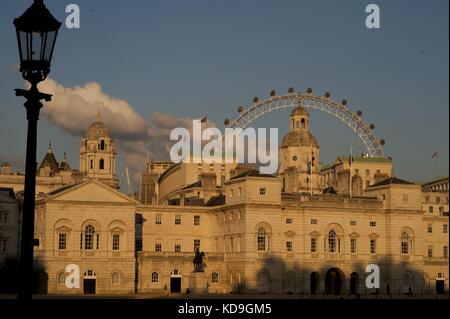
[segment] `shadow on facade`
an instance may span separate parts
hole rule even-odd
[[[320,266],[311,262],[303,264],[293,261],[288,261],[276,256],[272,256],[263,261],[253,280],[247,280],[240,284],[233,284],[232,293],[269,294],[282,294],[289,296],[320,298],[362,298],[369,297],[374,298],[381,297],[385,298],[416,297],[427,294],[436,294],[436,289],[425,282],[424,272],[408,262],[393,262],[388,258],[379,258],[368,263],[355,260],[334,260],[320,261]],[[380,273],[380,289],[366,288],[366,278],[371,273],[366,273],[366,267],[369,263],[379,265]]]
[[[19,260],[10,258],[4,261],[0,266],[0,293],[4,293],[11,294],[18,293],[18,289],[20,276],[19,265]],[[34,294],[47,294],[48,288],[48,275],[43,264],[40,260],[35,260],[34,265],[33,282],[32,282]]]

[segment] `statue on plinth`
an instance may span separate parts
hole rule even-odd
[[[195,256],[193,260],[194,268],[195,269],[194,272],[204,272],[204,268],[206,267],[205,263],[203,263],[203,257],[205,256],[204,252],[200,252],[199,249],[196,249]]]

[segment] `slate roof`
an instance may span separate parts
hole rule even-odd
[[[391,177],[374,184],[368,187],[374,187],[388,185],[394,184],[407,185],[414,185],[414,183],[409,182],[396,177]]]
[[[238,175],[231,178],[229,179],[232,180],[233,180],[244,177],[265,177],[274,178],[275,176],[267,174],[262,174],[258,171],[260,170],[253,169],[248,170]]]
[[[225,195],[221,194],[220,195],[211,197],[206,203],[205,206],[220,206],[225,204],[225,199],[226,199]]]

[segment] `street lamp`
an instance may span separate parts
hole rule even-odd
[[[20,71],[24,79],[31,84],[30,90],[16,89],[16,96],[23,96],[28,100],[24,103],[27,113],[28,126],[27,139],[24,198],[21,235],[20,256],[20,273],[18,298],[23,300],[32,298],[33,266],[33,252],[36,242],[34,238],[35,187],[36,181],[36,154],[37,124],[40,109],[43,105],[40,100],[51,101],[51,95],[39,92],[36,85],[45,79],[50,71],[50,64],[57,36],[61,23],[54,18],[45,6],[42,0],[34,0],[33,4],[19,17],[14,20],[17,36],[20,59]]]

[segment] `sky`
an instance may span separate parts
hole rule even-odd
[[[236,119],[238,105],[248,107],[253,97],[266,98],[272,88],[281,94],[291,86],[303,92],[310,86],[318,96],[328,90],[336,101],[347,100],[351,111],[362,110],[365,123],[375,123],[374,135],[385,140],[384,154],[393,158],[395,176],[413,181],[427,181],[438,175],[448,175],[449,149],[449,4],[447,0],[402,0],[394,1],[352,0],[332,1],[202,0],[188,1],[46,0],[45,4],[57,19],[64,22],[69,14],[65,12],[66,6],[73,2],[80,7],[80,29],[69,29],[63,24],[57,40],[49,78],[38,86],[41,91],[54,94],[54,100],[42,107],[38,130],[38,162],[45,154],[50,140],[57,160],[61,161],[66,150],[71,167],[78,168],[80,139],[99,111],[117,144],[118,156],[118,175],[123,175],[123,167],[129,167],[135,190],[139,171],[145,167],[147,154],[156,160],[168,158],[169,133],[173,127],[189,126],[192,118],[208,117],[209,123],[223,129],[224,118]],[[0,162],[9,161],[15,170],[24,171],[26,135],[26,118],[23,98],[15,97],[13,89],[26,86],[17,69],[19,59],[13,21],[31,4],[31,0],[8,0],[0,3]],[[320,144],[320,162],[326,163],[334,161],[337,155],[348,154],[351,145],[355,153],[365,152],[362,144],[352,130],[339,120],[319,111],[311,110],[310,128]],[[255,127],[278,127],[280,138],[288,132],[289,110],[280,110],[265,115],[251,124]],[[380,6],[381,29],[367,29],[365,8],[371,2]],[[430,158],[437,151],[438,157]]]

